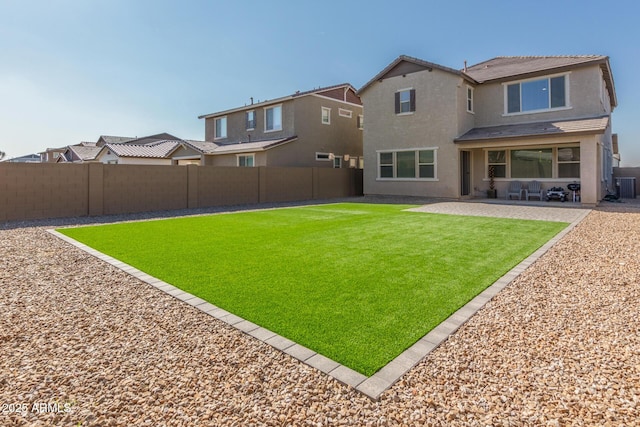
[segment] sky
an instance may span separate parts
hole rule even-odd
[[[0,0],[0,148],[9,158],[86,141],[95,141],[102,135],[138,137],[164,132],[186,139],[204,140],[204,121],[197,116],[246,105],[252,96],[256,102],[315,88],[348,82],[358,89],[401,54],[407,55],[461,70],[465,60],[471,65],[497,56],[594,54],[609,55],[619,104],[612,115],[613,131],[618,133],[623,166],[640,166],[640,79],[632,77],[640,71],[640,4],[635,0],[539,0],[535,2],[483,0],[431,1],[323,0],[216,1],[192,0]]]

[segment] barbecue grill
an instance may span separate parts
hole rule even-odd
[[[580,200],[580,192],[581,186],[580,188],[580,183],[575,182],[567,185],[568,190],[572,191],[573,193],[573,202]]]

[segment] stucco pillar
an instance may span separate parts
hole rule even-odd
[[[599,194],[601,167],[599,156],[599,146],[595,137],[584,137],[580,142],[580,172],[581,194],[581,202],[584,207],[595,207],[599,201],[600,197]]]

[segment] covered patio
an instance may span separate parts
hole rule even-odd
[[[506,125],[473,129],[454,140],[459,149],[461,161],[461,197],[466,198],[487,198],[491,182],[497,191],[497,198],[506,199],[512,181],[519,181],[522,185],[520,199],[526,199],[526,191],[533,181],[539,182],[542,188],[543,202],[547,191],[555,187],[562,187],[567,194],[567,200],[585,207],[594,207],[607,193],[607,189],[612,190],[612,140],[608,116],[585,119]],[[580,194],[569,191],[567,185],[580,183]],[[515,194],[508,198],[517,198]]]

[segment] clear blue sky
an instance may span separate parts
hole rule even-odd
[[[462,68],[465,59],[470,65],[500,55],[604,54],[610,57],[619,103],[613,115],[614,132],[619,134],[623,166],[640,166],[640,65],[640,5],[635,0],[609,1],[539,0],[535,2],[505,1],[338,1],[272,0],[268,1],[62,0],[0,0],[0,149],[12,157],[96,139],[101,135],[142,136],[165,131],[187,139],[204,139],[204,122],[196,116],[243,105],[252,97],[257,100],[269,99],[316,87],[348,82],[359,88],[402,53],[454,68]]]

